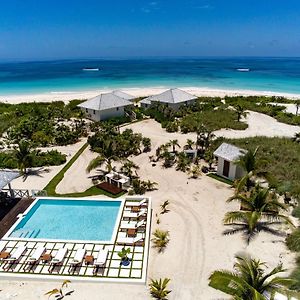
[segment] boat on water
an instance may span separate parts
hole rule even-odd
[[[237,71],[242,72],[248,72],[251,70],[248,68],[238,68]]]
[[[81,70],[86,71],[99,71],[99,68],[84,68]]]

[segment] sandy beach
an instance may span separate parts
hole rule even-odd
[[[102,93],[107,93],[112,91],[112,89],[98,89],[100,90],[85,91],[63,92],[58,92],[39,94],[10,95],[5,96],[0,94],[0,102],[10,103],[13,104],[25,102],[42,102],[61,101],[68,102],[73,99],[88,99],[96,96]],[[194,87],[177,87],[187,92],[191,93],[197,96],[217,97],[232,96],[252,96],[256,95],[267,96],[281,96],[292,99],[300,99],[300,94],[282,93],[267,91],[243,90],[231,90],[217,89]],[[151,95],[158,94],[169,88],[166,87],[149,87],[145,88],[129,88],[119,89],[134,96],[139,97],[147,96]]]
[[[146,194],[151,197],[153,202],[152,225],[152,231],[158,228],[170,231],[170,242],[164,253],[159,254],[151,247],[148,266],[148,280],[152,278],[167,277],[171,278],[171,289],[170,300],[206,300],[229,299],[225,295],[213,289],[208,286],[208,278],[212,271],[219,269],[232,269],[235,254],[244,251],[268,263],[271,268],[282,262],[285,268],[291,271],[294,266],[294,255],[286,248],[283,237],[277,237],[262,233],[247,246],[240,235],[226,236],[222,234],[224,227],[222,220],[227,211],[238,209],[238,203],[227,204],[226,200],[233,194],[233,189],[226,185],[204,175],[196,179],[192,179],[185,173],[175,170],[175,168],[163,169],[160,163],[153,167],[149,162],[149,155],[153,155],[157,146],[172,139],[177,138],[182,147],[188,138],[196,139],[194,134],[167,133],[155,120],[147,120],[126,126],[151,138],[152,142],[152,151],[130,158],[141,167],[138,173],[141,179],[154,181],[159,184],[158,190]],[[78,300],[103,299],[128,300],[136,299],[141,300],[149,299],[148,287],[144,285],[89,283],[83,283],[71,282],[71,289],[75,289],[70,299]],[[23,281],[1,281],[0,299],[47,299],[44,293],[60,284],[61,282]],[[82,191],[91,186],[91,180],[85,170],[88,163],[96,155],[87,148],[76,162],[70,168],[57,188],[57,192],[63,193]],[[261,127],[265,122],[269,125],[265,135],[272,136],[279,132],[281,136],[289,136],[295,128],[278,122],[274,119],[258,113],[250,113],[244,121],[248,123],[249,127],[246,131],[236,131],[232,137],[244,137],[262,134]],[[58,170],[53,170],[52,174],[45,174],[41,177],[32,177],[23,182],[20,177],[13,182],[13,187],[42,188],[46,180],[50,180]],[[171,204],[169,213],[160,216],[160,205],[164,200],[169,200]],[[66,153],[74,153],[82,144],[76,144],[59,150]],[[228,131],[218,132],[218,135],[228,136]],[[157,225],[156,213],[161,223]]]

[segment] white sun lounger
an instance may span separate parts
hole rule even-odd
[[[34,252],[26,261],[26,263],[34,263],[38,261],[44,253],[46,250],[46,248],[42,246],[41,246],[37,248],[36,248]]]
[[[140,236],[136,237],[133,237],[135,238],[129,237],[119,237],[117,241],[117,244],[120,244],[133,245],[137,243],[142,242],[144,239],[144,237]]]
[[[97,258],[94,263],[94,267],[93,274],[97,274],[99,268],[100,268],[104,269],[105,267],[108,255],[108,251],[107,249],[103,249],[99,251]]]
[[[102,249],[104,250],[100,250],[100,252],[98,254],[96,261],[94,263],[95,266],[101,267],[105,266],[106,261],[108,256],[108,250],[106,249]]]
[[[147,211],[145,210],[147,209],[140,209],[142,210],[136,213],[137,212],[125,211],[124,210],[123,217],[130,218],[139,218],[141,216],[145,215]]]
[[[123,229],[136,229],[145,225],[146,224],[145,220],[142,220],[138,222],[125,223],[121,223],[120,228]]]
[[[19,260],[23,253],[26,251],[27,247],[25,246],[19,246],[18,248],[13,251],[9,257],[3,260],[4,261],[9,264],[8,268],[2,268],[8,270],[10,267],[12,265]]]
[[[81,263],[82,263],[83,260],[86,252],[86,250],[82,248],[79,249],[78,248],[73,259],[70,263],[71,266],[75,266]]]
[[[127,201],[125,202],[125,206],[130,207],[140,207],[145,204],[147,203],[147,199],[145,198],[140,201]]]
[[[60,248],[56,254],[55,257],[53,257],[50,263],[49,272],[53,271],[53,270],[57,265],[62,263],[68,251],[68,249],[66,248]],[[52,266],[52,271],[51,269]]]

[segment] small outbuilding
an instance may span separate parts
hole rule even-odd
[[[110,118],[121,117],[125,115],[125,107],[133,105],[134,104],[127,99],[123,98],[124,94],[130,96],[130,95],[124,93],[119,91],[115,91],[111,93],[102,94],[88,100],[78,105],[86,114],[87,118],[91,119],[95,121],[100,121],[110,119]]]
[[[194,103],[194,102],[197,98],[196,96],[179,89],[175,88],[166,91],[162,93],[157,95],[153,95],[144,99],[140,101],[141,106],[146,108],[150,106],[152,103],[159,102],[165,104],[169,107],[175,110],[178,110],[181,105],[189,105]]]
[[[217,149],[214,153],[214,155],[217,159],[217,175],[227,178],[231,180],[234,180],[238,178],[241,178],[244,174],[245,173],[243,169],[235,163],[240,157],[244,155],[247,151],[230,144],[224,143],[222,143]]]

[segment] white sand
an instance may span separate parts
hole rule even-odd
[[[106,93],[112,91],[111,89],[98,89],[100,90],[84,91],[63,92],[36,94],[12,95],[0,95],[0,102],[5,102],[13,104],[24,102],[40,102],[63,101],[67,102],[73,99],[86,99],[97,96],[102,93]],[[197,96],[210,96],[214,97],[235,96],[252,96],[256,95],[269,96],[281,96],[292,99],[300,99],[300,94],[284,93],[275,92],[267,91],[243,90],[235,90],[215,89],[203,87],[178,87]],[[143,96],[147,96],[160,93],[166,90],[168,87],[149,87],[145,88],[124,88],[120,90],[124,91],[137,97]]]
[[[226,199],[233,194],[233,190],[226,185],[204,175],[197,179],[189,179],[187,174],[175,171],[175,168],[163,169],[160,162],[154,168],[149,162],[149,155],[153,155],[157,146],[170,140],[176,138],[183,147],[187,138],[195,138],[195,134],[184,135],[177,133],[168,133],[161,128],[159,124],[152,120],[148,120],[129,125],[135,132],[139,132],[151,138],[153,145],[151,153],[144,153],[131,159],[140,166],[139,174],[142,179],[148,179],[159,183],[158,190],[147,194],[153,199],[152,231],[158,228],[170,231],[170,243],[164,253],[159,254],[151,247],[148,272],[148,278],[171,277],[171,287],[170,300],[215,299],[228,299],[226,296],[208,286],[208,278],[212,271],[219,269],[232,269],[235,253],[242,251],[247,251],[254,256],[267,262],[272,268],[281,261],[290,271],[294,266],[294,256],[286,249],[283,238],[279,238],[271,235],[261,234],[247,247],[240,235],[228,236],[223,236],[222,233],[225,228],[221,222],[226,211],[238,209],[237,203],[225,204]],[[75,291],[70,299],[78,300],[103,299],[126,300],[145,300],[150,298],[145,285],[74,283],[70,285]],[[47,291],[58,286],[56,282],[5,281],[1,280],[1,286],[0,299],[48,299],[43,294]],[[87,149],[77,162],[72,166],[59,186],[59,191],[70,192],[83,188],[90,187],[91,182],[85,172],[86,165],[94,155]],[[253,126],[263,120],[263,115],[254,113],[249,115],[248,120],[250,127],[248,134],[262,134],[262,128]],[[170,201],[170,212],[164,215],[159,215],[161,224],[157,226],[155,214],[160,212],[159,205],[166,200]],[[289,126],[285,127],[273,120],[271,124],[274,131],[281,130],[282,134],[289,135],[291,130]],[[37,177],[34,183],[39,186],[38,182],[44,180]],[[9,298],[5,296],[10,294],[16,296]],[[32,182],[25,185],[34,186]],[[241,136],[246,135],[241,131]],[[270,125],[270,121],[266,125]]]

